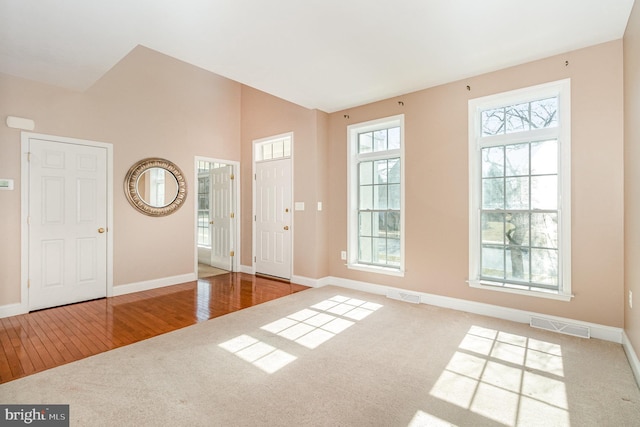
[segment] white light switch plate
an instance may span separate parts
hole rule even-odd
[[[14,180],[12,179],[0,179],[0,190],[13,190],[14,188]]]
[[[305,203],[303,202],[295,202],[295,210],[298,211],[304,211],[305,209]]]

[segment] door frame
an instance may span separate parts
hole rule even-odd
[[[258,139],[252,141],[252,176],[255,178],[252,182],[252,215],[255,219],[252,223],[252,242],[251,265],[251,274],[256,274],[256,256],[257,252],[256,245],[256,187],[256,148],[264,143],[274,140],[281,139],[289,137],[291,142],[290,168],[291,170],[290,180],[291,198],[290,204],[291,208],[291,223],[290,234],[291,246],[290,269],[290,281],[294,276],[294,257],[295,251],[294,244],[295,240],[294,235],[295,231],[294,186],[294,154],[295,150],[294,137],[294,132],[288,132]]]
[[[234,176],[231,193],[234,200],[232,206],[234,217],[231,222],[231,249],[234,253],[231,264],[233,273],[240,271],[240,258],[241,250],[240,229],[239,224],[241,224],[240,195],[240,162],[201,156],[194,156],[194,182],[196,186],[198,181],[198,169],[197,167],[198,161],[203,161],[215,163],[222,163],[230,165]],[[197,187],[196,188],[196,195],[194,198],[194,224],[193,228],[194,232],[194,272],[197,278],[198,272],[198,206]]]
[[[82,139],[22,131],[21,136],[21,258],[21,312],[26,313],[29,309],[28,293],[29,267],[29,226],[28,222],[30,195],[29,186],[30,167],[29,158],[30,139],[37,139],[106,149],[107,159],[106,177],[107,191],[106,201],[107,211],[106,225],[107,229],[106,268],[106,297],[113,297],[113,173],[113,144]]]

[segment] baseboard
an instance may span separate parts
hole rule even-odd
[[[302,276],[298,276],[294,275],[290,278],[291,283],[298,284],[305,286],[312,287],[312,288],[321,287],[321,280],[323,279],[314,279]]]
[[[188,273],[186,274],[127,284],[113,287],[112,292],[110,296],[116,296],[121,295],[158,288],[189,282],[197,280],[197,273]],[[0,306],[0,318],[8,317],[28,313],[28,309],[25,304],[17,303]]]
[[[532,315],[562,322],[572,323],[590,328],[592,338],[596,338],[621,344],[623,329],[598,324],[533,312],[509,308],[466,300],[407,290],[406,292],[419,295],[421,303],[492,317],[508,320],[520,323],[529,323]],[[390,291],[404,290],[392,287],[335,277],[327,277],[318,281],[321,287],[329,284],[381,295],[385,295]]]
[[[631,343],[628,337],[623,330],[622,337],[622,344],[624,349],[633,372],[634,376],[639,387],[640,387],[640,360]]]
[[[239,272],[249,274],[255,274],[255,270],[254,270],[253,266],[240,265]]]
[[[0,318],[10,317],[22,314],[28,313],[28,309],[25,304],[19,303],[15,303],[11,304],[0,306]]]
[[[197,275],[194,273],[188,273],[186,274],[150,280],[132,283],[113,287],[113,296],[123,295],[136,292],[149,290],[188,282],[197,280]]]

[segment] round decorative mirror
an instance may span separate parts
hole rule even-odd
[[[144,214],[151,216],[163,216],[171,214],[182,206],[187,194],[186,182],[181,170],[173,163],[167,160],[159,158],[147,158],[136,163],[129,169],[124,182],[125,192],[127,199],[132,206]]]

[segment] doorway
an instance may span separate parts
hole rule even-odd
[[[292,273],[293,214],[292,209],[292,157],[293,133],[254,141],[254,229],[253,239],[254,245],[254,270],[256,274],[262,274],[290,280]]]
[[[197,189],[196,204],[196,270],[199,279],[238,270],[236,253],[239,253],[239,246],[238,225],[239,215],[238,176],[237,172],[239,164],[235,162],[200,157],[196,157],[195,165]]]
[[[112,145],[90,141],[24,132],[22,136],[23,159],[22,164],[22,253],[23,303],[27,311],[41,309],[109,296],[112,288]]]

